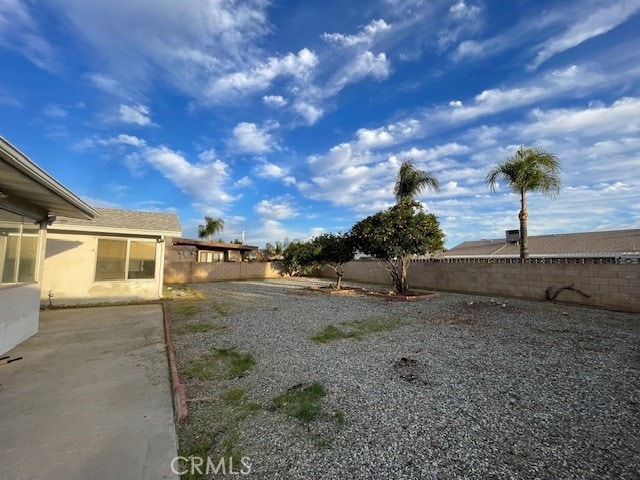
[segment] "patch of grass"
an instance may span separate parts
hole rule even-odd
[[[334,413],[334,419],[337,425],[341,427],[345,425],[346,421],[345,419],[344,412],[343,412],[339,410]]]
[[[205,465],[206,468],[206,460],[212,445],[211,440],[203,440],[193,445],[192,447],[187,450],[180,450],[180,456],[188,459],[192,457],[200,458],[204,459]],[[206,475],[204,472],[204,468],[202,469],[203,473],[199,473],[196,469],[191,470],[191,463],[182,461],[179,465],[179,469],[187,472],[181,476],[181,480],[198,480],[205,479]]]
[[[354,332],[346,332],[338,328],[333,325],[327,325],[321,332],[317,334],[310,337],[310,339],[318,343],[328,343],[336,340],[348,338],[354,338],[357,334]]]
[[[183,302],[177,302],[173,304],[171,309],[173,314],[180,315],[194,315],[200,312],[200,306],[194,302],[187,301]]]
[[[274,398],[272,402],[272,408],[274,411],[281,410],[304,423],[308,423],[316,419],[320,416],[321,412],[320,400],[324,397],[326,393],[322,384],[316,382],[308,386],[298,385],[289,389],[284,393]]]
[[[217,314],[221,316],[225,316],[229,315],[230,311],[228,306],[218,302],[211,300],[207,302],[207,306],[217,313]]]
[[[221,349],[213,347],[211,351],[198,359],[191,361],[183,372],[186,377],[196,378],[201,380],[224,379],[229,379],[242,377],[255,365],[255,361],[253,357],[250,353],[242,353],[238,352],[233,349]]]
[[[332,341],[349,338],[360,339],[367,335],[392,330],[408,323],[400,317],[394,317],[390,319],[373,318],[361,321],[346,322],[342,324],[350,330],[341,329],[333,325],[328,325],[319,333],[310,337],[310,339],[318,343],[328,343]]]
[[[238,413],[244,413],[249,414],[261,409],[261,405],[257,403],[249,402],[247,397],[246,390],[239,388],[232,388],[225,391],[221,396],[221,400],[226,404],[230,406],[236,407]]]
[[[246,390],[242,388],[232,388],[223,392],[219,398],[212,398],[193,404],[191,414],[184,423],[178,424],[177,429],[181,447],[180,456],[187,457],[192,456],[202,458],[204,462],[202,469],[204,473],[208,457],[216,467],[222,459],[228,469],[230,457],[236,469],[241,465],[241,459],[245,456],[241,442],[242,422],[262,407],[258,404],[249,401]],[[181,477],[191,479],[202,479],[211,477],[194,472]],[[185,470],[190,467],[190,463],[185,463],[181,469]],[[221,471],[217,476],[224,478]]]

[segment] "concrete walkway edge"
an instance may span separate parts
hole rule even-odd
[[[176,422],[180,422],[186,419],[188,415],[188,410],[186,398],[185,388],[180,379],[175,358],[175,352],[171,336],[171,327],[165,303],[162,303],[165,336],[165,340],[167,348],[167,353],[170,370],[172,386],[173,396],[174,413]]]

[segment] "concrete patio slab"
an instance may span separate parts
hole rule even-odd
[[[168,371],[162,328],[162,311],[159,305],[73,309],[42,312],[39,333],[9,352],[12,358],[23,356],[22,360],[0,367],[0,418],[2,422],[2,440],[0,444],[0,479],[147,479],[178,478],[171,471],[170,465],[177,449]]]

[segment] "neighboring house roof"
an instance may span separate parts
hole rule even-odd
[[[528,237],[529,256],[603,256],[640,255],[640,228],[631,230],[623,230],[532,236]],[[519,257],[519,243],[507,243],[505,239],[494,239],[491,240],[467,241],[445,252],[442,257]]]
[[[0,190],[7,196],[11,194],[40,210],[40,214],[44,217],[48,215],[64,215],[71,217],[89,219],[96,217],[98,213],[90,206],[48,174],[4,138],[0,136]]]
[[[195,247],[199,250],[210,250],[214,251],[227,250],[247,251],[258,250],[258,246],[253,246],[240,244],[219,242],[209,242],[183,238],[174,238],[172,242],[174,246],[191,246]]]
[[[49,228],[54,231],[67,230],[103,233],[122,234],[177,236],[181,235],[181,229],[178,217],[176,214],[102,208],[95,208],[100,216],[93,220],[85,220],[63,217],[59,217]]]

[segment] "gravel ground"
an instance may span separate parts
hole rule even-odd
[[[326,284],[323,280],[281,280],[192,285],[204,297],[195,310],[179,311],[180,301],[170,302],[170,314],[174,330],[193,323],[212,323],[216,328],[207,332],[177,334],[175,340],[179,366],[184,370],[189,361],[207,352],[213,346],[251,353],[257,362],[244,378],[205,381],[184,377],[192,417],[178,429],[182,447],[202,438],[220,436],[220,426],[212,416],[225,415],[205,407],[207,398],[217,398],[228,388],[245,388],[249,400],[263,407],[240,420],[237,443],[251,463],[251,478],[334,479],[557,478],[640,478],[640,315],[584,308],[567,305],[444,293],[439,298],[401,303],[373,297],[334,295],[304,289],[311,283]],[[328,393],[321,401],[323,416],[307,424],[269,408],[273,399],[295,385],[320,382]],[[308,339],[330,324],[343,328],[344,322],[374,320],[403,321],[396,329],[320,344]]]

